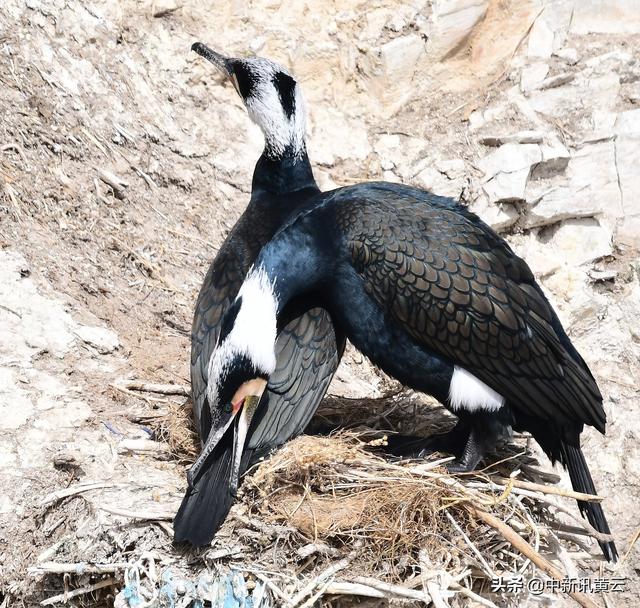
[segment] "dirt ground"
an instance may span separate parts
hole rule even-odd
[[[405,97],[402,107],[371,101],[378,72],[363,59],[366,33],[375,30],[381,44],[407,28],[419,36],[419,27],[376,28],[377,13],[394,14],[392,3],[381,2],[370,12],[338,2],[325,5],[316,17],[311,4],[251,2],[244,12],[232,3],[42,0],[5,0],[0,10],[0,308],[0,481],[7,490],[0,497],[0,607],[29,606],[64,590],[64,577],[26,570],[46,561],[58,561],[72,535],[76,560],[108,561],[114,550],[133,554],[143,538],[149,547],[169,546],[166,526],[118,519],[118,509],[174,514],[185,486],[185,467],[195,445],[188,431],[188,400],[184,397],[141,394],[113,387],[129,379],[188,386],[189,328],[197,290],[212,257],[249,198],[252,168],[263,144],[231,88],[188,49],[198,39],[229,53],[257,52],[288,64],[300,77],[309,105],[309,150],[321,188],[372,179],[402,179],[404,167],[439,159],[462,159],[465,168],[448,186],[473,202],[481,173],[475,163],[484,153],[468,123],[472,112],[496,106],[513,84],[514,60],[538,10],[534,3],[493,3],[483,26],[462,47],[418,79],[418,93],[396,90],[394,100]],[[622,572],[632,580],[640,571],[635,541],[640,525],[636,504],[638,493],[638,295],[640,278],[637,249],[619,244],[599,262],[599,273],[615,269],[618,279],[589,283],[589,298],[582,299],[566,289],[567,282],[584,280],[566,269],[549,276],[546,286],[601,384],[611,422],[606,441],[587,431],[585,442],[622,555],[629,549]],[[394,385],[351,350],[330,392],[343,397],[376,399]],[[638,38],[574,36],[573,45],[590,56],[605,54],[615,44],[636,54]],[[504,229],[517,249],[527,252],[529,232],[519,222]],[[554,121],[560,131],[579,132],[579,120],[567,116]],[[84,482],[98,485],[68,497],[51,494]],[[529,127],[509,114],[501,124],[506,132]],[[633,591],[611,599],[610,606],[634,606]],[[178,445],[169,421],[153,415],[174,412],[171,424],[183,425]],[[640,102],[626,99],[618,110],[634,109]],[[365,420],[381,411],[372,401]],[[97,596],[96,602],[114,602],[109,595]],[[102,538],[91,533],[99,524]]]

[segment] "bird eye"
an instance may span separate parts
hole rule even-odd
[[[233,406],[231,402],[229,400],[224,406],[224,412],[228,414],[232,412]]]

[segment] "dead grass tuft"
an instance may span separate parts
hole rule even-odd
[[[341,550],[351,550],[355,545],[360,547],[355,569],[362,574],[379,576],[382,572],[388,580],[400,581],[417,572],[420,552],[424,552],[438,560],[465,562],[471,550],[449,518],[465,532],[471,542],[489,552],[496,551],[491,557],[499,570],[517,571],[526,562],[522,556],[510,555],[501,550],[505,539],[491,532],[486,525],[472,518],[467,505],[488,509],[502,519],[518,520],[524,538],[533,540],[536,534],[522,506],[514,508],[504,497],[484,494],[468,487],[458,478],[452,476],[437,462],[414,461],[390,462],[370,452],[371,442],[364,442],[355,433],[343,433],[330,437],[305,436],[288,443],[246,480],[244,501],[260,519],[295,528],[291,543],[298,548],[308,544],[321,542]]]

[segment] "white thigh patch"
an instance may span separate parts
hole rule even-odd
[[[455,366],[449,389],[449,398],[452,409],[458,409],[462,408],[468,411],[473,412],[479,409],[494,411],[500,409],[505,401],[504,397],[492,389],[480,380],[461,367]]]

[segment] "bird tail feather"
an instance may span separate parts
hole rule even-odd
[[[568,470],[573,489],[578,492],[596,495],[597,493],[585,458],[580,446],[562,442],[560,452],[560,461]],[[609,526],[600,503],[593,502],[577,501],[581,513],[596,530],[604,534],[610,534]],[[617,561],[618,552],[613,541],[599,541],[600,547],[606,559],[611,562]]]

